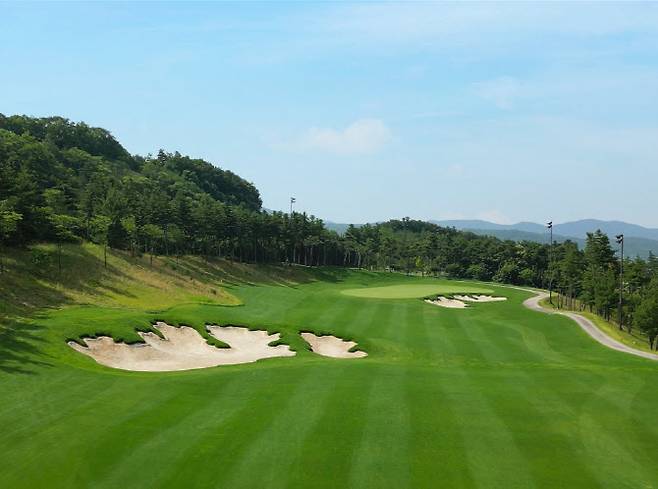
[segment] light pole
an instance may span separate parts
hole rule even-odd
[[[618,318],[619,325],[619,329],[623,331],[623,280],[624,258],[624,234],[616,235],[616,240],[620,247],[620,266],[619,289]]]
[[[293,230],[293,205],[296,201],[296,197],[290,197],[290,208],[289,221],[291,230]],[[293,232],[292,251],[292,262],[296,264],[296,239],[294,238],[294,234]]]
[[[550,232],[549,258],[549,263],[548,267],[549,275],[549,301],[552,305],[552,277],[553,273],[552,266],[552,259],[553,237],[553,221],[549,221],[546,226]]]

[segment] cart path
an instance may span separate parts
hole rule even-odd
[[[594,323],[585,317],[579,314],[571,312],[556,311],[539,306],[539,301],[548,297],[548,293],[532,291],[538,294],[524,301],[523,305],[532,310],[549,314],[557,314],[569,317],[573,320],[589,335],[598,342],[607,347],[615,350],[652,360],[658,361],[658,354],[649,353],[628,346],[608,336],[596,327]]]

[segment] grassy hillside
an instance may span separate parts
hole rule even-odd
[[[34,319],[60,308],[70,306],[93,306],[115,311],[152,311],[186,303],[197,303],[223,305],[238,305],[242,302],[231,292],[236,286],[248,284],[269,284],[290,285],[322,278],[323,274],[300,267],[253,266],[220,259],[205,260],[199,257],[151,257],[147,255],[133,257],[126,251],[108,250],[106,267],[102,247],[88,243],[83,245],[66,244],[61,247],[61,259],[55,244],[41,244],[26,248],[1,250],[5,271],[0,276],[0,370],[22,371],[30,360],[22,353],[35,351],[35,344],[41,341],[33,323]],[[128,332],[127,337],[138,340],[134,332]]]
[[[63,244],[60,269],[57,245],[41,244],[22,249],[3,250],[3,260],[8,270],[3,274],[0,290],[0,315],[26,315],[41,308],[75,304],[90,304],[117,307],[142,307],[159,308],[190,301],[235,305],[241,303],[230,291],[238,284],[252,283],[285,285],[319,279],[325,274],[305,267],[257,266],[214,258],[190,257],[170,257],[143,255],[134,257],[126,251],[108,249],[107,263],[105,267],[103,247],[85,242],[85,245]]]
[[[527,311],[521,304],[528,292],[486,285],[494,294],[509,297],[507,302],[475,305],[467,310],[450,310],[424,303],[420,296],[438,287],[445,294],[480,285],[400,275],[343,270],[238,266],[223,262],[157,260],[151,269],[148,259],[113,254],[110,271],[104,272],[99,248],[67,248],[69,259],[85,260],[78,279],[72,273],[57,286],[51,263],[36,280],[14,271],[10,294],[3,281],[2,296],[12,298],[4,313],[23,315],[16,346],[2,342],[18,355],[0,371],[3,404],[0,413],[0,487],[97,487],[200,487],[355,487],[506,487],[652,487],[658,484],[654,448],[658,442],[656,363],[609,350],[595,342],[568,319]],[[106,368],[66,346],[66,339],[100,332],[127,339],[156,319],[201,328],[205,323],[240,324],[282,332],[282,340],[298,352],[296,357],[265,360],[257,363],[171,373],[137,373]],[[298,335],[302,329],[354,339],[369,356],[358,360],[329,359],[313,354]],[[395,285],[395,295],[370,294],[341,292]],[[20,302],[33,289],[41,305],[64,306],[34,313],[37,304]],[[27,251],[13,255],[14,266],[32,267]]]
[[[176,261],[171,259],[154,258],[152,265],[148,256],[132,258],[129,253],[109,250],[107,265],[105,269],[102,247],[90,244],[80,245],[65,244],[62,249],[60,274],[58,250],[55,244],[33,246],[27,249],[12,249],[5,262],[9,272],[2,275],[3,285],[0,291],[4,314],[25,314],[32,310],[44,307],[86,303],[119,307],[124,306],[130,307],[145,303],[151,303],[156,307],[179,301],[199,300],[226,303],[238,303],[236,299],[219,286],[222,279],[213,267],[201,267],[201,259]]]

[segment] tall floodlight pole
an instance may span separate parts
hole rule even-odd
[[[620,330],[624,329],[623,328],[623,281],[624,259],[624,234],[616,235],[616,240],[620,247],[620,266],[619,289],[618,318],[619,326]]]
[[[553,221],[549,221],[546,226],[550,232],[549,256],[549,267],[548,265],[549,273],[549,301],[552,305],[552,277],[553,273],[552,266],[552,259],[553,237]]]
[[[293,216],[293,205],[296,201],[296,197],[290,197],[290,207],[289,222],[292,230]],[[292,262],[296,264],[296,242],[294,238],[293,237],[292,246]],[[285,260],[288,260],[287,256]]]

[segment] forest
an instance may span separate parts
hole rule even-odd
[[[620,281],[620,260],[606,235],[593,229],[582,252],[573,242],[546,244],[506,241],[407,218],[348,229],[342,236],[326,228],[322,220],[306,213],[265,211],[257,188],[234,173],[203,160],[161,150],[155,155],[131,155],[108,131],[59,117],[38,118],[0,115],[0,247],[23,247],[35,242],[78,242],[85,240],[134,254],[211,256],[252,263],[282,263],[309,266],[342,266],[472,279],[546,288],[556,291],[557,307],[589,309],[607,320],[620,320],[628,331],[637,328],[645,334],[652,349],[658,346],[658,260],[655,256],[623,260],[624,274]],[[624,293],[621,312],[619,306],[619,289]],[[5,265],[0,260],[0,274]]]

